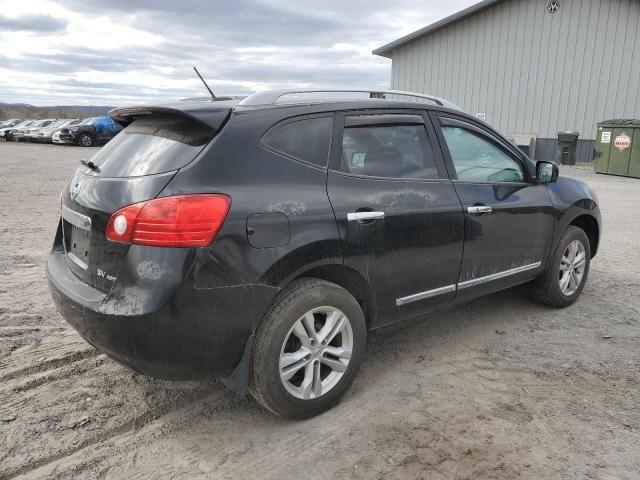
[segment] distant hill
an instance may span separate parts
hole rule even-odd
[[[108,111],[115,107],[107,106],[83,106],[79,105],[69,106],[59,106],[43,107],[26,104],[20,104],[4,103],[0,102],[0,120],[13,118],[28,119],[61,118],[83,118],[107,115]]]

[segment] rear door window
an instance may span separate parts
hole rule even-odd
[[[107,177],[135,177],[163,173],[184,167],[194,159],[216,133],[212,128],[194,120],[175,115],[153,115],[140,117],[128,126],[101,149],[91,160],[100,168],[96,175]]]
[[[342,148],[342,161],[341,170],[348,173],[376,177],[426,179],[435,179],[439,177],[435,156],[424,125],[367,125],[344,128]]]
[[[290,120],[277,125],[267,132],[263,140],[263,144],[270,149],[290,157],[317,165],[324,168],[327,164],[333,126],[333,116],[325,116]]]

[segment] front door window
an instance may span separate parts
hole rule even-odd
[[[446,141],[459,181],[480,182],[523,182],[525,177],[521,165],[496,145],[476,133],[461,127],[443,126],[442,131]]]

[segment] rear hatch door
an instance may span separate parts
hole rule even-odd
[[[106,228],[111,215],[122,207],[155,198],[164,188],[179,169],[193,161],[223,126],[230,113],[230,109],[219,109],[216,123],[213,115],[209,115],[208,123],[178,110],[142,108],[117,110],[111,115],[127,127],[86,162],[77,169],[71,181],[61,194],[63,244],[68,266],[80,279],[105,292],[110,290],[127,255],[130,245],[109,241],[106,237]]]

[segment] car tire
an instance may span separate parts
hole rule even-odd
[[[93,146],[94,142],[94,141],[93,137],[89,134],[81,134],[78,139],[78,145],[82,146],[83,147],[89,147]]]
[[[367,330],[363,312],[355,298],[345,289],[337,285],[320,279],[304,278],[295,281],[280,293],[259,325],[255,335],[249,391],[262,406],[279,416],[291,419],[301,419],[315,416],[335,406],[353,383],[365,354]]]
[[[574,303],[579,297],[584,287],[589,273],[591,256],[589,239],[583,230],[574,226],[569,226],[562,235],[554,252],[545,270],[533,283],[532,297],[539,302],[553,307],[564,308]]]

